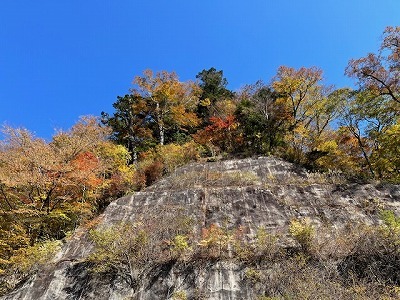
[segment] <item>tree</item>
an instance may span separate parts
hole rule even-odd
[[[3,144],[0,158],[1,164],[0,179],[5,186],[10,187],[15,187],[15,192],[19,194],[18,199],[24,203],[30,204],[39,210],[45,210],[48,214],[52,209],[54,196],[58,188],[67,184],[66,174],[70,171],[69,167],[54,150],[51,145],[47,143],[43,140],[35,137],[28,131],[24,129],[15,129],[7,127],[3,130],[7,137]],[[75,153],[75,148],[70,150]]]
[[[343,90],[337,91],[338,95],[340,94],[345,100],[341,109],[341,116],[339,120],[343,130],[348,131],[356,140],[360,151],[368,167],[368,169],[372,176],[376,175],[375,174],[370,160],[371,150],[372,146],[369,139],[365,137],[365,127],[366,113],[362,104],[366,102],[362,100],[363,94],[358,92],[350,89],[341,89]]]
[[[225,118],[213,117],[209,118],[211,124],[204,128],[196,132],[193,136],[195,141],[204,146],[208,147],[208,148],[214,157],[217,152],[221,151],[229,153],[234,153],[238,149],[239,149],[242,143],[242,138],[238,129],[239,124],[233,115],[231,115]]]
[[[282,141],[288,116],[282,103],[277,102],[278,94],[270,87],[265,85],[261,80],[254,84],[245,86],[237,95],[239,103],[235,114],[237,119],[240,124],[240,129],[243,133],[244,142],[246,146],[247,151],[263,154],[273,151]]]
[[[397,112],[387,107],[391,107],[392,100],[384,96],[377,96],[371,93],[370,90],[363,90],[355,91],[348,89],[343,89],[336,91],[343,99],[339,121],[342,127],[342,134],[345,129],[354,137],[357,142],[359,150],[366,164],[368,170],[372,177],[377,177],[382,178],[382,164],[375,162],[379,160],[378,156],[384,156],[384,148],[381,143],[385,140],[383,137],[386,131],[395,124]],[[381,165],[379,168],[376,167]]]
[[[223,77],[223,71],[221,70],[218,71],[213,67],[208,70],[204,69],[196,75],[196,78],[200,80],[200,85],[201,91],[200,100],[197,108],[197,112],[198,116],[202,119],[205,124],[209,124],[209,118],[213,116],[224,117],[219,115],[218,114],[218,110],[216,106],[216,102],[234,98],[234,93],[226,88],[228,83],[227,79]]]
[[[350,77],[357,79],[358,84],[362,90],[368,90],[374,95],[387,97],[398,105],[393,105],[398,111],[400,102],[400,26],[393,27],[389,26],[384,31],[380,48],[378,54],[369,53],[366,57],[350,60],[346,69],[345,73]]]
[[[193,82],[180,82],[176,73],[163,71],[154,74],[151,70],[145,70],[142,76],[136,76],[133,82],[137,86],[132,90],[132,94],[136,97],[141,97],[147,101],[149,111],[146,122],[153,122],[156,126],[158,140],[160,145],[165,144],[166,132],[167,129],[176,128],[179,130],[186,130],[195,127],[199,124],[199,120],[195,113],[199,98],[200,88]]]
[[[398,120],[400,109],[400,26],[394,27],[389,26],[384,31],[380,48],[377,54],[369,53],[366,57],[350,60],[346,69],[346,75],[356,79],[360,89],[356,94],[352,101],[344,108],[345,113],[343,118],[348,128],[357,139],[372,176],[376,176],[380,178],[386,177],[390,174],[396,177],[396,167],[388,161],[397,161],[393,155],[393,147],[387,138],[387,134],[396,130],[396,120]],[[366,151],[367,147],[367,142],[369,151]],[[392,170],[387,173],[388,169]]]
[[[310,68],[303,67],[297,70],[289,67],[281,66],[273,80],[272,86],[279,95],[278,103],[282,105],[288,116],[287,121],[287,133],[285,138],[289,147],[287,150],[287,158],[299,162],[304,162],[313,164],[313,161],[326,154],[318,149],[322,142],[323,134],[329,127],[329,123],[336,117],[338,110],[338,104],[337,102],[340,98],[329,96],[332,88],[321,85],[322,77],[322,70],[314,67]]]
[[[157,144],[156,138],[154,136],[154,123],[151,114],[151,109],[146,99],[139,95],[128,94],[122,97],[118,96],[116,101],[113,105],[115,111],[112,117],[108,113],[102,112],[102,123],[111,127],[113,132],[112,133],[111,138],[117,143],[125,146],[132,154],[133,159],[136,160],[139,153],[153,147]]]
[[[0,257],[9,257],[19,248],[33,245],[39,241],[63,238],[68,231],[72,230],[82,221],[87,219],[106,205],[110,198],[121,195],[129,186],[129,181],[132,176],[133,170],[126,165],[130,155],[125,148],[107,141],[109,129],[98,124],[98,120],[93,117],[83,117],[71,130],[57,132],[50,142],[37,138],[26,129],[6,127],[4,129],[5,138],[0,145],[0,208],[2,212],[0,216],[0,244],[6,245],[3,250],[0,246]],[[13,232],[18,234],[14,237],[4,232]]]
[[[291,117],[290,126],[289,130],[294,130],[301,122],[308,122],[314,111],[314,108],[320,99],[321,93],[321,88],[318,84],[322,79],[322,70],[315,67],[309,68],[303,67],[297,70],[286,66],[282,66],[278,68],[277,75],[274,77],[272,86],[279,95],[281,95],[281,99],[285,104],[287,110]]]
[[[394,180],[398,182],[400,179],[400,155],[399,157],[400,149],[400,118],[398,118],[396,123],[392,125],[387,127],[378,137],[379,145],[372,155],[373,164],[378,173],[381,178]]]

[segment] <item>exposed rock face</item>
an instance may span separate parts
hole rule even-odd
[[[344,183],[338,176],[325,176],[309,173],[294,165],[272,157],[254,159],[233,160],[211,163],[196,163],[180,168],[173,174],[143,191],[119,199],[111,203],[100,219],[100,224],[107,225],[129,220],[133,221],[149,211],[169,205],[179,205],[184,207],[186,213],[198,221],[197,230],[215,223],[232,228],[243,226],[248,236],[254,235],[257,228],[261,226],[273,233],[286,233],[290,220],[297,218],[308,217],[316,227],[326,224],[338,228],[350,222],[355,224],[360,222],[370,224],[377,224],[376,210],[381,206],[400,213],[400,187],[393,185],[365,185]],[[21,288],[1,299],[128,299],[132,293],[130,288],[122,279],[114,278],[92,279],[84,260],[92,250],[93,246],[84,228],[77,231],[65,245],[57,257]],[[243,279],[243,267],[233,261],[227,260],[200,264],[171,264],[152,271],[135,299],[170,299],[174,290],[185,290],[191,299],[256,299],[254,292]]]

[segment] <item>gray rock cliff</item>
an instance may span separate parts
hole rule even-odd
[[[99,218],[99,226],[107,226],[123,221],[135,221],[145,214],[166,207],[182,207],[185,214],[196,220],[195,232],[215,224],[229,228],[243,228],[245,235],[250,238],[255,236],[258,228],[262,227],[273,234],[287,235],[290,220],[308,218],[317,229],[328,224],[335,229],[352,224],[376,224],[380,222],[376,211],[382,207],[400,214],[400,187],[395,185],[364,184],[348,183],[337,174],[325,175],[311,173],[292,164],[273,157],[263,157],[256,159],[230,160],[208,163],[195,163],[179,168],[172,174],[143,191],[119,199],[111,203],[106,210]],[[93,251],[93,244],[85,228],[80,228],[65,244],[55,258],[19,289],[1,299],[29,300],[34,299],[131,299],[132,291],[126,283],[119,278],[96,278],[91,275],[90,268],[84,259]],[[200,263],[172,263],[151,271],[134,299],[172,299],[173,291],[183,290],[190,299],[257,299],[254,288],[244,280],[245,272],[242,264],[230,259],[222,259]],[[290,245],[294,241],[287,237],[285,244]]]

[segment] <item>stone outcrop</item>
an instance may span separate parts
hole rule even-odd
[[[333,227],[339,228],[346,225],[359,223],[378,224],[377,210],[384,208],[400,213],[400,187],[395,185],[361,184],[347,182],[337,174],[326,175],[311,173],[292,164],[273,157],[262,157],[254,159],[231,160],[208,163],[195,163],[179,168],[172,174],[143,191],[115,200],[99,218],[99,226],[110,225],[123,221],[134,221],[150,211],[171,205],[184,207],[186,214],[192,216],[197,222],[196,231],[215,223],[230,228],[241,226],[249,237],[254,236],[257,228],[262,227],[272,233],[286,234],[291,219],[308,218],[316,228],[328,224]],[[120,278],[93,278],[90,274],[85,258],[92,252],[93,246],[85,229],[81,228],[64,244],[61,252],[32,278],[17,290],[1,299],[128,299],[132,292],[128,285]],[[134,299],[171,299],[174,290],[183,290],[193,299],[250,299],[256,299],[254,292],[243,279],[244,275],[243,267],[231,260],[185,264],[178,263],[163,266],[151,272]],[[291,242],[289,237],[287,243]]]

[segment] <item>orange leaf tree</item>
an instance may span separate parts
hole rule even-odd
[[[211,117],[210,120],[211,124],[205,128],[199,131],[195,134],[193,136],[196,142],[209,148],[214,156],[216,152],[223,151],[229,153],[233,153],[237,149],[239,149],[242,143],[243,139],[238,128],[239,124],[233,115],[230,115],[225,118],[215,117]]]
[[[0,145],[0,204],[4,213],[0,218],[0,227],[4,226],[2,221],[14,222],[16,227],[24,229],[32,244],[39,239],[64,237],[65,232],[75,227],[80,220],[89,216],[96,210],[104,198],[110,196],[108,189],[116,177],[129,174],[130,170],[127,166],[128,152],[121,146],[114,145],[106,140],[110,129],[98,125],[97,119],[90,117],[84,117],[67,132],[58,132],[50,142],[34,137],[27,129],[15,129],[7,126],[4,130],[6,137]]]

